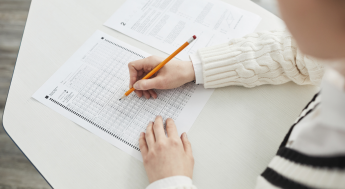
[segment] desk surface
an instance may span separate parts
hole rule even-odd
[[[33,93],[98,29],[130,44],[146,51],[151,54],[166,56],[166,54],[102,25],[116,10],[124,1],[110,0],[94,1],[76,0],[33,0],[29,14],[6,105],[3,120],[5,130],[50,184],[55,188],[144,188],[148,183],[143,164],[105,141],[31,98]],[[195,159],[194,184],[201,188],[253,188],[257,177],[264,169],[275,153],[285,134],[299,113],[318,88],[310,86],[298,86],[292,83],[277,86],[268,85],[249,89],[241,87],[231,87],[216,89],[188,134],[192,146]],[[280,19],[248,0],[227,0],[226,2],[260,15],[263,19],[257,30],[269,30],[285,27]]]

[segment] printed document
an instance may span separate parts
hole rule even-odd
[[[47,106],[129,154],[142,161],[142,157],[140,151],[138,143],[140,133],[145,131],[149,121],[153,121],[157,115],[161,115],[165,121],[168,117],[174,119],[178,128],[179,134],[188,131],[213,92],[213,90],[207,90],[197,85],[192,82],[175,89],[167,90],[155,90],[158,95],[158,99],[152,99],[138,98],[135,93],[130,94],[128,97],[120,101],[119,100],[129,88],[129,78],[128,63],[132,61],[142,59],[150,55],[98,30],[94,35],[85,42],[74,54],[32,97]]]
[[[188,55],[194,53],[200,48],[228,42],[230,39],[242,37],[254,31],[262,19],[256,14],[238,8],[218,0],[127,0],[111,17],[105,24],[105,25],[137,40],[147,44],[164,52],[170,54],[178,48],[192,36],[196,35],[197,39],[176,57],[182,60],[189,60]]]

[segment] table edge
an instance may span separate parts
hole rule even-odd
[[[40,171],[33,163],[23,151],[11,136],[7,130],[6,129],[4,122],[5,115],[7,102],[9,94],[9,92],[11,88],[13,77],[17,63],[20,50],[22,41],[24,36],[26,26],[29,14],[31,9],[32,2],[31,0],[28,13],[27,18],[25,22],[25,23],[21,40],[18,51],[17,56],[14,67],[10,83],[7,94],[5,102],[4,110],[2,116],[2,120],[1,124],[5,132],[11,140],[22,153],[25,157],[37,171],[51,188],[53,188],[51,184],[49,182]]]

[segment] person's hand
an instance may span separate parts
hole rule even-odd
[[[154,182],[160,179],[173,176],[186,176],[192,178],[194,164],[194,160],[192,152],[191,145],[187,137],[186,133],[182,133],[181,139],[178,135],[177,129],[174,122],[171,118],[167,118],[166,125],[167,137],[165,134],[162,118],[161,116],[157,116],[154,123],[150,122],[147,127],[146,133],[141,133],[139,141],[139,145],[143,159],[145,169],[150,183]]]
[[[171,60],[149,79],[143,80],[139,80],[143,77],[156,67],[160,63],[165,59],[163,58],[154,56],[150,56],[150,57],[143,59],[131,62],[128,65],[130,77],[129,88],[135,87],[135,91],[139,98],[144,95],[147,99],[151,97],[157,98],[157,93],[152,89],[169,89],[176,88],[195,79],[195,75],[193,66],[191,61],[185,61]]]

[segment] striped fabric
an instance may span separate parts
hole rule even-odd
[[[296,125],[317,108],[320,102],[320,96],[318,92],[313,98],[309,104],[304,109],[301,114],[284,139],[276,155],[269,164],[265,171],[261,175],[258,179],[256,188],[259,189],[266,188],[270,189],[285,188],[302,189],[317,188],[324,189],[328,188],[337,189],[345,188],[345,156],[327,156],[329,157],[312,156],[304,154],[290,148],[286,147],[287,143],[292,131]]]

